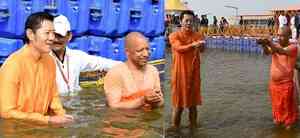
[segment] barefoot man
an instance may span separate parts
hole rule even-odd
[[[193,26],[194,14],[192,11],[183,11],[180,16],[181,23],[181,27],[179,31],[172,33],[169,37],[170,42],[172,50],[171,84],[172,94],[172,104],[173,108],[172,115],[172,124],[174,128],[178,128],[180,124],[181,116],[182,112],[184,108],[189,108],[189,113],[190,127],[195,129],[197,122],[196,124],[197,116],[197,111],[196,107],[202,103],[201,99],[200,90],[201,85],[200,74],[200,54],[204,49],[204,38],[201,34],[197,33],[192,30]]]
[[[273,116],[273,120],[276,125],[283,124],[286,129],[290,129],[292,125],[296,122],[298,118],[298,113],[296,93],[294,92],[295,86],[293,82],[294,68],[296,63],[297,51],[297,46],[293,43],[289,43],[289,39],[291,36],[291,31],[289,27],[283,25],[278,31],[279,43],[274,43],[268,39],[258,40],[258,43],[262,44],[263,49],[266,54],[271,54],[272,58],[272,61],[270,69],[270,78],[269,87],[271,99]]]

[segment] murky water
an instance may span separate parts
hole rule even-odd
[[[91,89],[85,89],[80,92],[78,96],[68,97],[64,97],[64,103],[66,107],[68,113],[72,115],[76,118],[76,121],[72,124],[64,126],[51,126],[39,125],[26,122],[11,120],[0,120],[0,137],[4,137],[41,138],[63,138],[67,137],[74,138],[136,138],[140,137],[147,138],[158,138],[162,137],[163,133],[163,109],[158,109],[151,111],[146,112],[139,110],[114,110],[108,109],[105,105],[105,98],[102,90],[93,88]]]
[[[181,138],[188,138],[192,137],[197,138],[295,138],[300,137],[300,128],[299,122],[294,129],[287,131],[280,127],[273,126],[271,107],[268,91],[269,67],[271,60],[268,56],[243,54],[231,52],[225,52],[221,50],[211,49],[207,49],[202,57],[202,87],[203,105],[198,108],[198,122],[201,126],[192,132],[187,128],[188,124],[188,112],[185,111],[182,118],[182,125],[181,132],[176,133],[172,132],[167,133],[166,137],[171,138],[176,137]],[[170,127],[171,121],[171,110],[170,102],[166,102],[165,111],[165,115],[166,127]],[[165,84],[167,93],[165,95],[166,101],[170,101],[170,72],[167,71]],[[167,70],[169,70],[170,58],[170,53],[167,56],[168,61]]]
[[[282,127],[276,127],[272,122],[272,117],[270,101],[268,91],[269,65],[271,61],[269,56],[243,54],[212,49],[207,49],[202,59],[202,87],[203,105],[198,108],[199,115],[198,122],[200,125],[193,133],[187,128],[188,124],[188,118],[186,110],[182,118],[182,127],[180,132],[176,133],[165,133],[166,128],[170,127],[171,122],[170,89],[170,70],[169,66],[170,62],[170,56],[169,51],[166,56],[167,60],[166,73],[164,85],[165,99],[166,104],[164,109],[159,109],[147,112],[139,110],[114,110],[108,109],[105,105],[105,98],[102,90],[94,88],[89,89],[85,89],[76,96],[63,98],[68,113],[75,116],[76,120],[73,124],[62,126],[48,126],[13,120],[0,120],[0,137],[42,138],[63,138],[67,137],[76,138],[136,138],[140,137],[145,138],[159,138],[164,136],[168,138],[266,138],[300,138],[300,124],[298,123],[296,127],[289,131],[284,130]]]

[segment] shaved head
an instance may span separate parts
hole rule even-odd
[[[147,38],[142,34],[138,32],[131,32],[125,36],[125,46],[126,54],[128,59],[127,61],[133,64],[138,67],[142,68],[143,67],[146,65],[150,54],[149,51],[149,44]]]
[[[131,32],[127,34],[125,38],[125,47],[126,49],[130,49],[138,43],[136,42],[144,42],[148,43],[147,38],[142,34],[138,32]]]
[[[281,33],[286,35],[290,37],[292,33],[291,29],[289,28],[291,27],[285,26],[279,28],[278,33]]]
[[[286,26],[282,26],[284,27],[280,27],[278,31],[279,42],[281,46],[285,47],[289,45],[289,38],[290,38],[292,33],[290,27]]]

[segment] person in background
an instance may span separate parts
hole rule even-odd
[[[105,58],[98,56],[89,55],[82,51],[78,50],[74,50],[67,47],[68,44],[72,38],[72,34],[70,26],[70,23],[66,17],[62,15],[60,15],[54,18],[54,30],[55,36],[54,43],[52,46],[52,54],[55,60],[56,66],[56,73],[57,71],[56,79],[58,87],[59,93],[62,95],[68,95],[81,90],[79,83],[80,72],[93,71],[102,70],[106,71],[111,68],[115,65],[121,63],[121,62]]]
[[[272,36],[273,35],[275,27],[275,21],[273,17],[272,17],[268,19],[268,26],[269,32]]]
[[[195,30],[199,30],[201,26],[201,21],[199,17],[198,16],[197,14],[195,17]]]
[[[55,38],[53,20],[53,16],[44,12],[38,12],[30,15],[27,19],[25,25],[25,44],[22,48],[10,55],[1,67],[0,72],[0,117],[7,119],[16,119],[32,121],[40,123],[60,124],[72,122],[74,117],[66,114],[60,101],[56,81],[55,82],[56,73],[55,62],[49,53],[53,44]]]
[[[280,12],[280,14],[278,18],[279,22],[279,28],[281,28],[287,25],[288,23],[287,17],[285,16],[284,12]]]
[[[118,65],[109,70],[104,79],[104,89],[107,101],[107,103],[110,108],[123,109],[134,109],[139,108],[150,109],[162,106],[164,102],[160,84],[159,72],[155,67],[147,63],[149,56],[149,43],[145,37],[141,33],[135,32],[130,32],[125,39],[125,47],[126,53],[128,60],[124,63]]]
[[[219,28],[220,26],[220,29],[221,33],[225,33],[226,29],[228,26],[229,25],[226,19],[224,18],[226,17],[221,17]]]
[[[217,33],[218,27],[218,21],[216,16],[213,16],[213,28],[215,35]]]
[[[290,17],[291,17],[290,20],[290,28],[292,32],[292,38],[291,39],[295,41],[297,41],[297,33],[296,22],[295,18],[296,20],[296,13],[295,12],[291,12]]]
[[[300,14],[296,12],[295,13],[295,25],[297,32],[296,30],[297,34],[296,38],[299,39],[300,27]]]

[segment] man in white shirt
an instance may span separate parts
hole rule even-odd
[[[290,28],[292,32],[292,39],[297,41],[297,34],[296,21],[295,23],[296,19],[295,21],[297,15],[295,14],[297,13],[293,12],[291,14],[290,24]]]
[[[60,16],[55,17],[54,21],[55,35],[55,39],[54,44],[52,48],[52,54],[55,59],[56,63],[56,79],[60,95],[68,95],[74,92],[81,90],[81,88],[79,85],[79,80],[80,72],[93,71],[100,70],[104,70],[106,71],[115,65],[122,62],[120,62],[98,56],[89,55],[83,51],[70,49],[67,46],[68,42],[71,40],[72,36],[70,25],[70,23],[66,17],[62,15],[58,15]]]
[[[280,28],[286,25],[287,25],[287,19],[285,15],[284,16],[284,12],[282,12],[278,18],[279,22],[279,26]]]

